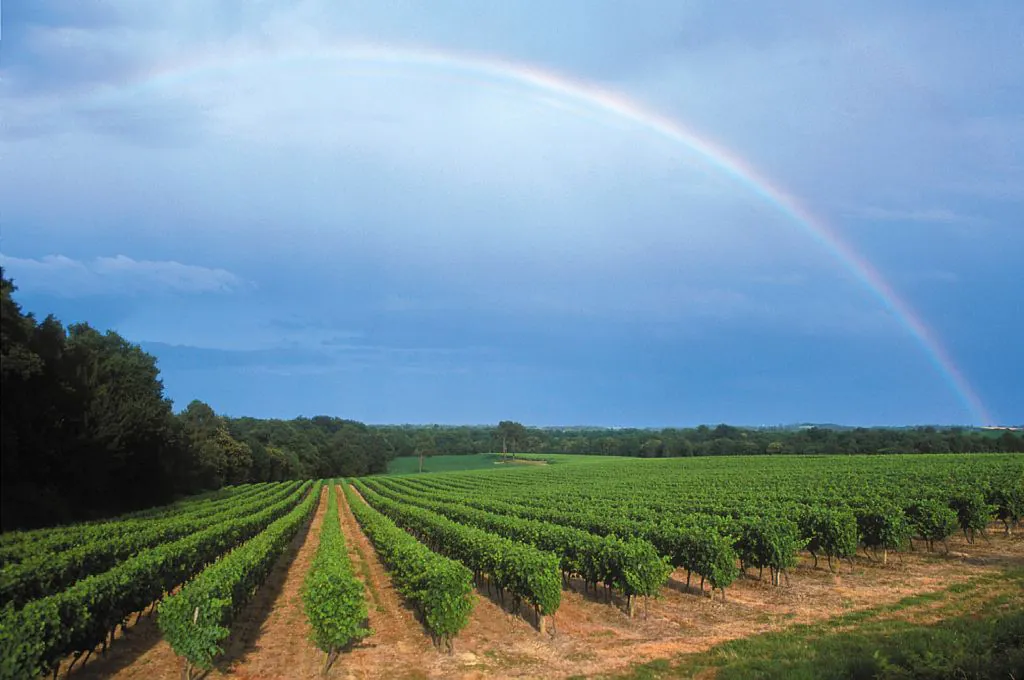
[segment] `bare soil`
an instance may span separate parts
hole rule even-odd
[[[445,659],[434,647],[424,627],[418,622],[414,611],[406,606],[367,537],[363,534],[339,489],[341,524],[354,570],[367,588],[369,621],[372,634],[338,659],[330,673],[330,677],[347,678],[411,678],[434,677],[433,669],[439,665],[444,665]]]
[[[978,576],[996,574],[1006,567],[1024,567],[1024,536],[1005,537],[1000,529],[989,530],[989,537],[968,545],[962,536],[950,540],[950,552],[889,554],[888,565],[859,555],[852,564],[844,562],[831,572],[823,559],[816,570],[809,555],[803,556],[782,586],[774,587],[752,570],[727,589],[727,601],[699,595],[697,578],[688,592],[685,571],[677,571],[659,598],[640,604],[635,619],[624,614],[624,602],[617,596],[607,605],[603,593],[584,593],[578,581],[565,591],[551,631],[539,634],[531,612],[521,616],[511,614],[480,590],[469,625],[456,637],[453,656],[436,651],[414,613],[407,608],[346,504],[341,509],[342,526],[357,574],[364,574],[372,635],[339,658],[328,677],[397,680],[404,678],[486,678],[503,677],[554,678],[601,675],[625,670],[637,663],[705,650],[724,641],[820,620],[853,611],[893,603],[911,595],[936,591]],[[263,632],[240,658],[216,673],[231,678],[315,678],[317,655],[295,650],[307,638],[302,613],[289,614],[287,597],[275,597]],[[176,677],[177,667],[156,653],[164,643],[159,642],[114,672],[87,677],[150,678]],[[301,547],[285,579],[286,584],[294,570],[304,574]],[[136,639],[116,643],[108,660],[117,657],[121,643],[130,650]],[[145,620],[130,635],[144,639],[149,622]],[[90,663],[90,671],[101,669],[100,663]]]

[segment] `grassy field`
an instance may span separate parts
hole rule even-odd
[[[510,463],[503,463],[501,453],[485,453],[483,454],[455,455],[444,455],[428,457],[424,460],[423,473],[434,472],[454,472],[485,469],[487,470],[512,469],[530,464],[543,463],[552,464],[575,463],[598,463],[613,460],[630,460],[619,457],[565,454],[519,454]],[[387,475],[406,475],[419,473],[419,457],[399,457],[390,462]]]
[[[504,466],[501,462],[501,454],[487,454],[457,455],[443,455],[424,458],[423,472],[450,472],[487,469],[500,469]],[[419,457],[399,457],[390,462],[387,475],[400,475],[415,474],[419,472]]]
[[[752,636],[721,644],[704,653],[653,661],[638,666],[618,680],[651,680],[657,678],[713,677],[723,680],[842,678],[1019,678],[1024,676],[1024,569],[1014,568],[1000,574],[983,576],[934,592],[905,598],[894,604],[855,612],[810,625],[796,625],[784,631]]]
[[[522,454],[517,454],[517,458],[526,461],[538,461],[553,464],[562,464],[566,463],[579,464],[598,464],[602,462],[629,460],[640,460],[635,458],[616,456],[606,456],[583,454],[565,454],[557,453],[543,454],[526,453]]]
[[[503,462],[501,453],[486,453],[482,454],[456,455],[444,455],[428,457],[424,460],[423,473],[434,472],[454,472],[485,469],[489,470],[512,469],[537,463],[554,464],[571,463],[575,464],[598,463],[614,460],[631,460],[623,457],[564,454],[517,454],[515,459]],[[387,475],[419,474],[419,457],[399,457],[390,462]]]

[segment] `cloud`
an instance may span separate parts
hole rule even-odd
[[[235,292],[252,286],[227,270],[186,264],[175,261],[136,260],[123,255],[111,257],[97,257],[91,260],[77,260],[61,255],[48,255],[38,259],[13,257],[0,253],[0,262],[9,276],[15,279],[17,286],[26,291],[46,292],[64,297],[79,297],[101,294],[136,295],[142,293],[179,293],[194,294]]]
[[[348,328],[345,324],[332,319],[311,317],[293,313],[279,318],[272,318],[266,322],[266,326],[275,330],[294,331],[326,331],[331,333],[330,338],[324,340],[324,344],[331,344],[331,342],[351,341],[351,339],[361,337],[364,333]]]
[[[655,111],[723,149],[834,228],[920,309],[932,309],[965,373],[994,353],[965,351],[957,338],[986,327],[975,318],[1000,294],[1016,305],[1012,254],[1020,251],[1019,206],[1024,138],[1018,34],[1021,3],[971,8],[873,3],[836,8],[799,0],[783,13],[753,6],[738,14],[717,3],[641,3],[620,9],[582,1],[390,6],[370,0],[236,3],[183,0],[144,8],[128,0],[89,4],[39,0],[5,15],[6,60],[0,89],[6,161],[0,165],[0,202],[4,207],[4,248],[20,254],[65,253],[39,259],[3,258],[24,291],[53,291],[60,317],[93,316],[103,304],[132,309],[113,321],[127,337],[249,353],[234,356],[166,349],[168,366],[225,366],[239,376],[258,370],[315,374],[367,368],[367,381],[323,380],[356,393],[378,390],[383,414],[397,393],[434,395],[437,380],[380,382],[372,373],[455,372],[483,364],[470,350],[443,349],[473,343],[547,372],[564,363],[599,373],[644,362],[652,336],[762,360],[766,334],[783,335],[785,378],[796,385],[819,374],[804,355],[843,342],[913,347],[897,319],[771,200],[683,145],[568,98],[509,79],[422,60],[332,58],[359,45],[470,55],[564,75]],[[203,388],[250,392],[263,402],[323,399],[310,381],[288,396],[239,389],[227,380]],[[852,375],[884,369],[887,359],[870,355]],[[260,280],[261,295],[224,295],[246,289],[248,277]],[[523,382],[529,400],[559,392]],[[511,398],[489,386],[473,402]],[[147,258],[71,258],[121,252]],[[715,364],[726,385],[735,362]],[[616,385],[605,398],[631,401]],[[743,338],[727,348],[719,341],[730,333]],[[170,305],[166,294],[196,294]],[[653,394],[670,373],[658,370]]]
[[[906,272],[900,277],[904,280],[913,283],[959,284],[963,279],[961,275],[953,271],[937,270],[923,270],[914,272]]]
[[[332,358],[327,354],[294,348],[284,348],[249,350],[232,350],[165,343],[161,342],[143,341],[141,345],[143,349],[155,355],[159,358],[161,368],[177,370],[202,370],[214,368],[233,368],[307,366],[325,366],[332,363]]]
[[[142,341],[141,347],[159,358],[161,369],[174,370],[202,370],[225,369],[268,372],[283,375],[316,375],[341,371],[372,369],[387,371],[437,371],[441,372],[468,371],[471,366],[496,365],[494,353],[485,347],[397,347],[385,345],[356,345],[315,348],[291,345],[284,345],[260,349],[228,349],[153,341]]]
[[[851,212],[847,216],[880,222],[904,222],[927,223],[959,225],[978,222],[977,218],[961,214],[945,208],[931,208],[893,209],[874,206],[867,206]]]

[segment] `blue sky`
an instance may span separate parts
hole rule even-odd
[[[866,284],[790,216],[704,156],[592,101],[497,72],[540,73],[659,116],[722,148],[804,206],[882,276],[937,340],[998,423],[1024,423],[1024,276],[1024,61],[1019,57],[1024,8],[1020,3],[788,3],[782,13],[772,3],[660,2],[174,2],[6,1],[0,43],[0,142],[0,253],[27,309],[117,330],[158,357],[167,393],[179,407],[199,397],[222,413],[268,417],[328,414],[371,422],[582,424],[622,426],[820,422],[891,424],[980,422],[918,340]]]

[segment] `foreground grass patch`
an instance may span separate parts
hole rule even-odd
[[[1024,678],[1024,570],[1014,570],[997,578],[987,577],[931,594],[909,597],[892,605],[850,613],[818,624],[796,626],[780,632],[754,636],[721,644],[704,653],[683,656],[673,661],[658,660],[633,668],[627,679],[714,677],[720,680],[839,678],[903,678],[926,679],[953,678],[992,679]]]

